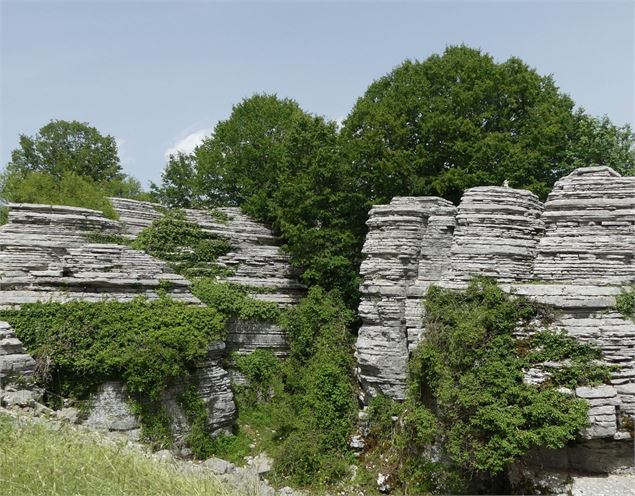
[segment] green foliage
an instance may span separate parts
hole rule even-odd
[[[280,395],[281,387],[281,383],[280,379],[283,368],[282,362],[270,351],[265,349],[257,349],[249,354],[233,354],[233,360],[237,370],[241,372],[247,381],[247,385],[243,386],[238,386],[236,392],[241,395],[243,404],[253,407],[258,401],[269,400],[276,392]]]
[[[168,449],[172,446],[171,420],[166,410],[157,399],[140,398],[130,401],[132,413],[138,418],[141,426],[141,438],[155,450]]]
[[[161,186],[152,183],[151,190],[158,201],[164,205],[174,208],[192,208],[200,203],[197,196],[195,178],[195,167],[194,156],[179,152],[175,155],[170,155],[166,166],[161,175]]]
[[[205,202],[211,205],[243,205],[246,209],[262,218],[269,218],[268,197],[276,191],[280,184],[280,169],[285,159],[285,142],[288,134],[298,120],[306,115],[295,101],[288,99],[279,99],[274,95],[261,94],[246,99],[233,107],[231,116],[228,120],[219,122],[211,135],[195,150],[198,187],[203,196]]]
[[[344,305],[339,294],[327,292],[315,286],[300,304],[287,310],[280,319],[281,325],[289,337],[291,351],[288,359],[281,363],[268,352],[256,352],[251,355],[236,357],[236,363],[240,371],[250,379],[250,385],[236,392],[242,434],[249,434],[260,450],[266,450],[275,459],[273,479],[282,484],[289,484],[318,486],[337,482],[348,474],[352,458],[347,445],[353,429],[357,408],[355,381],[353,375],[352,337],[348,330],[353,315]]]
[[[58,496],[79,495],[102,496],[169,496],[180,495],[203,496],[219,496],[233,494],[221,484],[216,476],[203,473],[187,474],[175,465],[154,460],[141,451],[123,441],[114,443],[112,439],[104,439],[99,435],[63,425],[55,429],[45,422],[18,421],[6,415],[0,415],[0,480],[2,484],[1,494],[27,496]]]
[[[24,174],[5,174],[0,181],[0,195],[5,201],[20,203],[35,203],[73,206],[93,209],[100,211],[108,218],[117,218],[117,214],[108,199],[106,192],[102,186],[88,178],[79,176],[67,171],[60,173],[59,177],[48,173],[36,172],[28,172]]]
[[[8,221],[8,208],[1,205],[0,206],[0,226],[6,224]]]
[[[635,287],[630,288],[632,289],[622,291],[621,294],[616,297],[616,309],[624,316],[635,320]]]
[[[423,61],[407,61],[385,76],[372,83],[344,122],[342,136],[347,159],[353,166],[356,188],[367,205],[386,202],[398,195],[438,195],[457,202],[465,188],[481,185],[501,184],[508,179],[511,186],[530,189],[544,199],[557,178],[582,165],[611,165],[621,172],[633,171],[634,164],[631,150],[634,139],[630,128],[613,126],[606,118],[599,120],[574,110],[574,102],[559,90],[550,76],[541,76],[516,57],[497,64],[491,56],[465,46],[453,46],[446,49],[442,56],[434,55]]]
[[[0,318],[9,322],[30,353],[38,360],[49,358],[52,363],[52,373],[44,385],[49,389],[65,396],[84,396],[94,386],[107,379],[124,379],[131,394],[158,398],[167,381],[173,378],[186,376],[195,364],[205,357],[210,343],[223,337],[224,321],[215,309],[191,306],[163,298],[156,301],[137,299],[129,303],[103,302],[36,303],[23,305],[20,310],[8,310],[0,312]]]
[[[599,355],[597,350],[558,333],[538,333],[526,343],[519,343],[512,334],[520,327],[531,329],[536,320],[547,320],[544,309],[523,298],[508,296],[491,281],[483,279],[473,280],[465,292],[455,292],[434,287],[429,290],[425,302],[428,325],[425,339],[416,350],[411,361],[411,396],[416,402],[432,405],[445,437],[445,448],[452,461],[464,471],[496,474],[534,447],[560,448],[574,438],[579,430],[586,425],[586,405],[584,401],[557,391],[554,383],[539,387],[525,384],[523,370],[544,360],[570,360],[583,370]],[[580,383],[586,377],[583,373],[575,382]]]
[[[205,304],[226,316],[238,318],[245,321],[254,320],[276,322],[282,313],[275,303],[258,300],[250,297],[250,289],[243,286],[216,281],[218,280],[206,277],[194,279],[192,286],[192,293]]]
[[[212,274],[216,272],[215,262],[218,257],[227,253],[232,248],[226,239],[205,231],[197,224],[188,220],[184,212],[180,210],[171,210],[142,231],[137,237],[132,246],[162,260],[166,260],[175,271],[189,277]]]
[[[525,343],[521,342],[517,344],[517,348],[528,350],[524,358],[529,366],[546,362],[564,363],[564,366],[550,367],[542,366],[551,375],[550,382],[556,385],[574,388],[580,385],[596,385],[609,382],[612,368],[600,362],[602,355],[601,349],[590,344],[583,343],[563,332],[542,331],[533,335]]]
[[[99,183],[122,178],[122,172],[118,157],[116,141],[112,136],[102,136],[97,129],[86,124],[75,121],[53,120],[41,128],[35,136],[31,137],[24,135],[20,135],[20,148],[13,150],[11,156],[11,161],[6,168],[10,172],[19,172],[24,174],[29,172],[49,174],[59,179],[66,173],[90,179],[95,182]]]
[[[184,391],[178,398],[179,405],[181,406],[190,426],[190,431],[186,440],[188,445],[192,450],[194,456],[199,459],[205,459],[215,454],[215,447],[208,424],[208,412],[205,404],[200,395],[196,387],[192,386]]]

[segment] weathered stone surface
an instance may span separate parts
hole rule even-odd
[[[623,416],[635,417],[635,323],[615,311],[616,298],[626,288],[635,283],[635,178],[620,176],[608,167],[590,167],[577,170],[558,181],[544,206],[530,192],[503,187],[478,187],[466,191],[457,209],[437,198],[394,198],[389,205],[376,206],[370,211],[361,274],[363,278],[359,311],[363,321],[357,343],[358,376],[366,395],[385,394],[397,399],[404,397],[407,358],[425,330],[425,314],[420,300],[431,283],[450,288],[463,288],[472,276],[494,277],[504,289],[553,306],[559,312],[555,327],[582,341],[597,345],[602,349],[604,362],[618,367],[612,374],[611,385],[598,388],[580,388],[578,395],[589,401],[589,427],[582,435],[588,439],[631,439],[623,429]],[[544,380],[545,369],[531,370],[526,379],[537,383]]]
[[[0,228],[0,309],[38,301],[67,301],[72,300],[97,301],[112,299],[127,301],[141,295],[153,299],[158,297],[157,290],[162,281],[170,282],[168,292],[173,299],[194,303],[199,303],[189,292],[190,283],[183,277],[174,273],[164,262],[157,260],[142,252],[118,244],[90,243],[86,237],[92,233],[109,234],[120,234],[120,223],[106,218],[99,212],[87,209],[59,206],[24,204],[9,204],[9,222]]]
[[[1,389],[15,382],[22,383],[31,381],[35,368],[35,361],[30,355],[26,353],[21,342],[16,336],[13,330],[8,323],[0,321],[0,389]]]
[[[415,302],[410,306],[406,304],[410,288],[417,283],[416,291],[422,292],[433,276],[417,281],[420,261],[423,267],[430,267],[442,274],[449,262],[439,250],[450,242],[453,225],[453,206],[448,202],[438,198],[428,198],[398,197],[389,205],[374,206],[370,213],[367,224],[369,231],[362,251],[365,256],[360,271],[364,281],[361,287],[362,299],[358,310],[363,323],[358,336],[356,353],[358,366],[358,376],[365,392],[372,395],[382,394],[401,399],[405,395],[406,363],[408,352],[409,331],[406,325],[406,310],[411,314],[411,341],[416,341],[422,323],[417,319],[422,308]],[[428,226],[431,216],[430,229],[428,233]],[[422,256],[425,239],[426,247]]]
[[[179,403],[179,396],[190,387],[195,386],[206,407],[208,417],[207,421],[209,430],[214,434],[223,433],[229,434],[236,414],[236,409],[227,371],[223,368],[222,363],[225,352],[225,343],[217,342],[209,347],[207,359],[198,366],[190,377],[173,382],[162,395],[162,403],[172,420],[172,433],[178,445],[185,445],[184,440],[190,430],[189,423]]]
[[[186,445],[185,440],[190,431],[190,425],[180,405],[179,396],[192,386],[196,387],[205,405],[208,415],[208,426],[212,434],[230,433],[236,411],[228,375],[222,365],[225,348],[224,342],[217,342],[211,346],[206,360],[200,364],[189,377],[173,381],[162,394],[161,403],[171,420],[171,429],[175,445],[180,448]],[[134,438],[138,437],[140,425],[138,420],[132,412],[128,395],[123,383],[111,381],[103,384],[91,398],[88,417],[82,423],[94,429],[123,432]]]
[[[232,247],[229,253],[217,259],[217,265],[229,271],[231,275],[219,276],[220,280],[255,288],[251,295],[255,299],[273,302],[283,307],[297,302],[304,293],[304,287],[298,283],[298,272],[292,267],[288,256],[280,248],[280,242],[270,229],[252,220],[237,208],[230,207],[216,209],[217,215],[212,211],[189,209],[184,210],[189,220],[198,224],[207,232],[227,238]],[[269,349],[279,356],[285,356],[288,350],[288,344],[285,336],[278,327],[267,323],[232,322],[229,327],[228,348],[231,352],[248,353],[259,347]],[[111,198],[113,205],[117,211],[127,234],[134,237],[144,228],[163,215],[163,209],[157,204],[124,199]]]
[[[116,431],[130,433],[132,438],[138,438],[140,424],[131,409],[127,392],[122,383],[114,381],[110,381],[101,385],[98,390],[91,398],[88,416],[82,423],[87,426],[95,430]]]

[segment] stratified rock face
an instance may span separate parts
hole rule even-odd
[[[232,246],[231,251],[217,260],[218,265],[231,271],[232,275],[225,277],[225,281],[261,289],[261,291],[252,295],[256,298],[284,305],[296,303],[303,295],[304,289],[298,282],[297,272],[292,267],[288,256],[280,250],[280,240],[265,226],[252,220],[238,208],[226,207],[212,211],[184,209],[187,218],[201,226],[205,231],[227,238]],[[126,232],[133,236],[137,236],[141,230],[163,215],[164,209],[158,204],[118,198],[111,198],[112,203],[119,216]]]
[[[538,241],[544,230],[543,222],[540,218],[544,207],[535,194],[528,191],[502,187],[476,187],[466,191],[461,200],[456,218],[456,228],[451,250],[451,270],[444,279],[448,283],[465,282],[477,275],[492,277],[501,282],[528,281],[532,279],[532,269]]]
[[[8,323],[0,321],[0,389],[15,382],[31,381],[35,370],[35,362],[33,358],[25,352],[22,342],[18,339],[10,325]]]
[[[406,383],[406,366],[409,353],[425,331],[425,318],[421,298],[431,283],[448,288],[464,288],[472,276],[494,277],[504,288],[554,306],[560,313],[555,325],[578,339],[598,345],[603,351],[605,361],[618,366],[610,384],[594,388],[579,388],[575,393],[589,402],[589,428],[582,434],[584,438],[622,440],[630,437],[625,428],[635,414],[635,323],[615,311],[616,296],[635,283],[635,178],[620,176],[608,167],[591,167],[577,170],[557,182],[544,207],[531,192],[503,187],[479,187],[466,191],[457,210],[439,198],[395,198],[389,205],[375,206],[370,213],[361,274],[363,278],[360,314],[363,320],[357,343],[358,375],[366,395],[385,394],[396,399],[404,398]]]
[[[273,302],[283,307],[298,302],[304,293],[304,287],[298,283],[298,274],[291,265],[288,255],[282,252],[279,240],[268,228],[252,220],[237,208],[227,207],[212,211],[184,209],[188,219],[198,224],[207,232],[224,237],[229,240],[232,248],[229,253],[217,259],[217,265],[228,270],[230,275],[220,277],[223,281],[255,288],[251,295],[255,299]],[[288,348],[286,337],[279,327],[271,323],[234,321],[229,323],[227,343],[229,352],[249,353],[258,348],[269,349],[278,356],[286,355]],[[132,236],[138,235],[143,229],[162,216],[165,210],[158,204],[124,199],[112,198],[111,200],[127,233]]]
[[[363,322],[359,332],[357,343],[358,376],[365,391],[372,395],[383,394],[400,399],[404,398],[407,369],[408,343],[408,330],[406,323],[407,300],[409,295],[423,292],[436,273],[440,276],[448,267],[448,246],[452,236],[454,207],[448,201],[438,198],[397,197],[388,205],[375,206],[371,211],[367,224],[369,231],[363,249],[366,258],[362,264],[360,271],[364,281],[361,287],[363,297],[358,311]],[[420,263],[430,269],[430,275],[418,279]],[[414,308],[408,308],[408,313],[416,316],[419,306],[415,301]],[[415,318],[411,325],[413,329],[421,328],[421,324]]]
[[[120,232],[119,224],[96,211],[73,207],[26,204],[9,204],[9,222],[0,228],[0,309],[40,301],[65,301],[74,300],[97,301],[108,299],[127,301],[141,295],[153,299],[158,297],[157,290],[162,281],[170,282],[168,292],[173,299],[193,303],[200,303],[189,292],[190,283],[183,277],[172,272],[166,264],[142,252],[118,244],[90,243],[86,237],[94,233],[107,234],[116,234]]]
[[[534,279],[542,281],[600,285],[611,285],[632,284],[635,280],[635,178],[623,177],[608,167],[593,167],[578,170],[557,182],[547,200],[543,217],[547,230],[545,235],[540,241],[534,268]]]

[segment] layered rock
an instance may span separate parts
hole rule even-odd
[[[172,435],[176,447],[183,448],[187,445],[186,438],[190,431],[190,426],[186,415],[181,406],[180,396],[190,387],[196,387],[205,405],[208,416],[207,420],[209,430],[215,434],[230,433],[236,411],[228,375],[222,365],[225,348],[224,343],[218,342],[210,346],[207,358],[186,378],[172,381],[163,393],[161,399],[161,404],[170,418]],[[120,432],[133,439],[139,439],[141,426],[131,407],[130,397],[123,383],[118,381],[110,381],[101,385],[89,400],[89,414],[81,423],[93,429]]]
[[[375,206],[369,214],[368,233],[362,252],[366,257],[359,270],[364,280],[361,289],[363,297],[358,310],[363,323],[359,331],[357,345],[358,376],[365,391],[372,395],[383,394],[400,399],[404,398],[407,363],[403,358],[408,356],[408,329],[406,325],[406,311],[412,315],[419,315],[421,306],[414,302],[414,308],[408,308],[407,301],[409,295],[423,292],[433,278],[425,276],[418,280],[419,265],[441,273],[448,267],[446,248],[451,237],[453,226],[453,208],[450,203],[439,198],[398,197],[388,205]],[[411,319],[413,330],[422,327],[415,319]]]
[[[33,377],[35,369],[35,361],[24,349],[22,342],[18,339],[14,331],[8,323],[0,321],[0,389],[15,383],[19,383],[30,382]]]
[[[98,211],[73,207],[27,204],[9,204],[9,222],[0,228],[0,309],[40,301],[67,301],[72,300],[99,301],[107,299],[127,301],[141,295],[153,299],[158,297],[157,289],[166,281],[169,295],[174,299],[191,303],[200,303],[189,291],[190,282],[174,273],[166,264],[142,252],[115,243],[92,243],[88,240],[94,234],[118,234],[121,228],[117,222],[106,218]]]
[[[298,281],[297,271],[292,267],[289,257],[281,249],[279,240],[270,229],[252,220],[235,207],[227,207],[208,210],[184,209],[187,218],[209,233],[226,238],[231,243],[231,250],[225,255],[218,258],[217,265],[227,270],[227,275],[217,276],[220,280],[252,288],[250,296],[256,299],[275,303],[283,307],[296,303],[304,293],[304,288]],[[240,353],[248,353],[258,348],[268,348],[278,356],[284,356],[288,349],[286,336],[276,324],[261,322],[246,322],[234,320],[228,324],[228,350]],[[165,210],[158,204],[125,199],[111,198],[112,204],[118,213],[126,233],[133,237],[138,235],[142,230],[164,214]]]
[[[606,167],[592,167],[577,170],[557,182],[544,207],[531,192],[503,187],[478,187],[466,191],[456,211],[437,198],[394,198],[390,205],[377,206],[370,210],[362,271],[360,314],[363,320],[357,344],[358,374],[366,395],[382,393],[397,399],[404,398],[407,357],[426,327],[420,301],[430,283],[449,288],[463,288],[473,276],[492,276],[506,289],[553,306],[559,314],[554,326],[583,341],[592,343],[602,348],[604,361],[617,366],[610,384],[596,388],[581,388],[575,393],[589,402],[589,427],[582,435],[588,440],[609,439],[617,441],[632,437],[626,429],[635,414],[635,323],[616,311],[616,297],[635,282],[635,177],[623,177]],[[436,204],[437,215],[422,206]]]

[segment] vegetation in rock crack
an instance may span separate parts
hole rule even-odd
[[[507,295],[489,279],[474,279],[465,291],[454,291],[431,287],[425,297],[426,323],[425,337],[411,357],[408,399],[402,404],[396,404],[385,398],[376,398],[369,408],[371,431],[368,450],[364,455],[364,465],[387,468],[393,487],[402,487],[405,493],[451,492],[501,489],[492,485],[508,465],[517,461],[530,450],[538,447],[559,448],[574,439],[587,422],[587,405],[584,400],[560,391],[559,387],[601,383],[609,379],[610,368],[596,361],[602,355],[598,349],[561,333],[543,330],[551,320],[546,308],[524,298]],[[560,362],[561,367],[544,369],[551,377],[541,385],[531,385],[523,381],[525,370],[540,366],[545,362]],[[514,336],[521,329],[531,337],[521,339]]]
[[[281,362],[266,350],[236,358],[236,365],[248,380],[248,385],[237,388],[236,395],[239,411],[240,436],[249,436],[258,448],[268,452],[275,459],[273,480],[283,485],[317,486],[339,482],[350,475],[350,466],[354,459],[348,448],[348,439],[352,432],[357,409],[356,388],[353,373],[352,340],[348,328],[353,315],[343,304],[338,293],[330,293],[314,287],[300,304],[288,310],[281,318],[281,325],[288,334],[290,342],[289,358]],[[236,443],[235,447],[245,447]]]
[[[616,309],[624,316],[635,320],[635,286],[633,286],[628,289],[622,291],[616,298]]]
[[[231,247],[228,241],[224,237],[205,231],[197,223],[187,220],[184,210],[168,210],[165,215],[155,220],[139,234],[131,246],[144,251],[157,258],[167,261],[175,271],[189,277],[215,274],[218,270],[214,263],[218,257],[227,253]]]
[[[226,316],[248,321],[252,320],[270,322],[277,322],[282,313],[279,307],[274,303],[255,299],[251,296],[252,290],[247,287],[219,281],[214,278],[203,277],[193,279],[192,293],[205,304]]]
[[[211,474],[187,474],[181,471],[175,465],[151,459],[143,453],[127,447],[125,443],[102,439],[93,433],[82,432],[65,426],[58,430],[42,423],[13,419],[0,414],[0,494],[27,496],[64,496],[72,494],[102,496],[170,496],[185,494],[195,496],[218,496],[232,494]]]
[[[110,379],[124,379],[130,394],[158,398],[168,379],[187,376],[192,367],[206,356],[209,344],[224,337],[224,317],[214,309],[189,305],[164,298],[154,301],[139,298],[127,303],[106,301],[97,303],[82,302],[25,304],[18,310],[0,311],[0,319],[9,321],[18,336],[38,363],[48,365],[40,368],[40,381],[49,391],[66,396],[84,397],[95,385]]]

